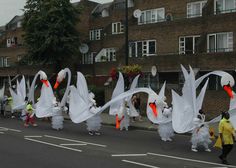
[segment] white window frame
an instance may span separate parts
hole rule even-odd
[[[192,36],[180,36],[179,39],[179,54],[186,54],[186,46],[185,39],[188,38],[192,37],[193,39],[193,54],[197,53],[196,52],[195,43],[195,38],[200,38],[200,35],[194,35]]]
[[[207,51],[208,53],[217,52],[232,52],[233,50],[233,32],[219,32],[221,33],[216,33],[208,34],[207,37]],[[217,48],[217,36],[219,35],[223,35],[221,34],[226,34],[227,36],[226,48]],[[214,46],[214,50],[212,51],[210,51],[210,48],[209,39],[212,35],[215,39]],[[225,51],[222,51],[223,50]]]
[[[82,54],[82,64],[93,64],[93,60],[94,56],[96,53],[97,52],[90,52],[92,53],[88,53]]]
[[[135,57],[140,57],[139,54],[141,53],[138,53],[138,44],[140,44],[141,42],[142,46],[142,50],[141,57],[148,56],[156,56],[157,54],[156,40],[146,40],[144,41],[139,41],[131,42],[129,48],[129,57],[132,57],[132,47],[135,46]],[[155,42],[155,52],[152,54],[150,54],[149,49],[150,42]]]
[[[116,23],[112,23],[112,34],[120,34],[124,33],[124,25],[120,22],[114,22]]]
[[[207,2],[206,0],[204,1],[199,1],[195,2],[187,3],[187,18],[191,18],[200,17],[202,16],[202,10],[205,5]],[[197,4],[201,5],[200,6],[200,11],[198,11],[199,13],[198,14],[194,14],[194,8],[192,7]]]
[[[226,9],[226,1],[229,1],[227,0],[223,0],[223,7],[222,11],[217,11],[216,8],[217,10],[216,5],[219,0],[214,0],[214,13],[217,14],[222,14],[227,13],[236,12],[236,0],[232,0],[234,1],[234,5],[232,9]]]
[[[101,33],[102,29],[93,29],[95,30],[90,30],[89,35],[91,41],[97,40],[101,40]]]
[[[154,9],[151,9],[142,11],[141,15],[138,19],[138,25],[147,24],[161,22],[165,21],[165,8],[158,8]],[[150,13],[150,19],[147,19],[148,13]],[[161,16],[162,19],[159,19],[158,16]]]

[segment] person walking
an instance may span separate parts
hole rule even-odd
[[[227,112],[223,112],[222,114],[222,118],[219,124],[219,134],[222,144],[222,153],[219,157],[221,160],[223,164],[228,164],[227,159],[228,154],[230,153],[233,148],[233,146],[235,139],[235,130],[232,124],[229,119],[230,119],[230,114]]]

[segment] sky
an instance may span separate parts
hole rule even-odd
[[[22,8],[23,10],[26,0],[0,0],[0,26],[2,26],[9,22],[14,16],[18,15],[22,15],[23,13]],[[100,3],[105,3],[113,1],[111,0],[89,0],[92,1]],[[71,2],[77,2],[81,0],[79,0],[71,0]]]

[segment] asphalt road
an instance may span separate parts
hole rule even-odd
[[[236,167],[236,160],[234,159],[236,155],[236,148],[231,152],[228,160],[231,165],[229,166],[222,165],[218,157],[221,151],[212,147],[212,152],[205,152],[202,148],[196,153],[191,151],[190,136],[184,135],[175,135],[173,142],[162,142],[157,132],[140,130],[118,131],[112,126],[102,126],[102,136],[89,136],[86,130],[85,124],[74,124],[69,121],[64,121],[64,129],[60,131],[52,130],[50,122],[44,121],[37,121],[38,127],[31,127],[25,128],[22,121],[15,119],[10,119],[0,118],[0,168],[46,168],[50,167],[55,168],[148,168],[197,168]]]

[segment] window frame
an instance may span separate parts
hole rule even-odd
[[[202,36],[198,35],[192,35],[190,36],[180,36],[179,39],[179,54],[186,54],[186,40],[185,39],[188,38],[192,37],[193,44],[192,48],[193,46],[192,54],[196,54],[196,50],[195,45],[196,47],[195,41],[196,43],[196,38],[200,38]],[[184,39],[184,41],[181,41],[181,38],[185,38]],[[184,44],[182,47],[181,44]],[[184,48],[184,50],[180,49],[183,48]]]
[[[191,18],[200,17],[202,16],[202,10],[205,5],[206,5],[207,1],[205,0],[203,1],[199,1],[187,3],[187,18]],[[193,11],[193,6],[197,4],[200,4],[200,9],[199,14],[193,14],[194,10]]]
[[[211,53],[224,52],[233,52],[234,48],[233,47],[233,32],[218,32],[220,33],[215,33],[207,34],[207,53]],[[217,44],[218,36],[219,35],[223,35],[221,34],[226,34],[227,36],[227,48],[218,48]],[[210,41],[209,40],[210,36],[213,36],[215,38],[214,41],[214,48],[212,52],[209,47],[210,47],[210,43],[209,43]],[[223,50],[225,51],[222,51]]]
[[[158,8],[145,10],[141,11],[141,15],[138,19],[138,25],[149,24],[161,22],[166,21],[165,18],[165,9],[163,6],[162,8]],[[160,19],[157,17],[160,16],[159,12],[164,12],[160,15],[163,15],[163,17],[164,18]],[[150,13],[150,18],[148,21],[147,17],[147,13]]]
[[[129,57],[133,58],[132,57],[138,58],[137,57],[153,56],[156,56],[157,54],[157,43],[155,39],[151,39],[153,40],[146,40],[140,41],[130,42],[129,49]],[[150,44],[151,42],[155,42],[155,51],[154,53],[150,53]],[[139,50],[140,44],[142,49],[141,56],[140,55],[140,54]],[[131,47],[135,47],[135,54],[133,54],[133,50],[132,52],[133,48]]]

